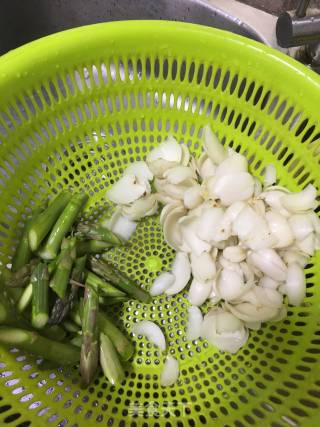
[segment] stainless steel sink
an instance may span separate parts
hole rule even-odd
[[[0,0],[0,55],[18,46],[40,37],[59,31],[78,26],[100,22],[133,19],[152,19],[175,20],[195,23],[223,29],[272,45],[272,40],[262,30],[261,19],[267,20],[264,28],[271,34],[270,24],[268,14],[231,0],[113,0],[30,0],[26,1],[16,0]]]

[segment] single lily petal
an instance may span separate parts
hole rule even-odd
[[[273,164],[270,164],[265,167],[263,178],[264,178],[264,187],[268,187],[273,185],[276,183],[277,179],[277,175],[275,167]]]
[[[188,254],[181,252],[177,252],[175,259],[172,266],[172,273],[175,277],[175,281],[166,291],[166,295],[174,295],[178,293],[185,288],[189,281],[191,276],[191,266],[189,260]]]
[[[179,222],[180,219],[184,217],[186,212],[184,207],[178,206],[173,209],[171,209],[163,221],[163,230],[164,238],[168,245],[174,249],[178,251],[182,244],[182,237],[181,228]]]
[[[288,265],[292,263],[296,263],[302,267],[303,268],[307,265],[309,260],[309,256],[295,248],[292,247],[280,252],[280,254],[284,262]]]
[[[221,309],[214,309],[205,316],[201,326],[201,335],[220,350],[235,353],[244,345],[248,338],[248,332],[243,323],[232,314]]]
[[[133,175],[141,179],[142,180],[146,180],[150,181],[153,179],[153,175],[148,166],[146,162],[142,161],[137,161],[132,163],[124,170],[123,175]]]
[[[149,195],[141,198],[135,201],[130,205],[123,205],[122,210],[123,215],[133,220],[138,220],[145,217],[153,215],[157,212],[158,208],[158,202],[154,194]]]
[[[291,228],[294,238],[298,240],[302,240],[306,238],[308,235],[314,231],[314,225],[313,220],[309,213],[308,214],[304,213],[302,214],[293,214],[288,220],[288,222]]]
[[[242,244],[254,250],[258,250],[268,248],[273,246],[276,242],[275,237],[272,236],[265,218],[259,215],[248,205],[239,213],[232,225],[232,230],[234,234],[238,236]]]
[[[196,306],[190,306],[188,310],[188,322],[186,334],[187,340],[195,340],[199,338],[200,334],[201,325],[203,320],[203,317],[200,309]]]
[[[206,158],[204,162],[201,165],[199,169],[199,174],[201,178],[203,181],[213,176],[215,176],[217,166],[213,164],[213,163],[210,158]]]
[[[148,166],[150,170],[156,178],[162,179],[165,172],[171,168],[178,166],[180,164],[177,162],[164,160],[162,159],[158,159],[156,160],[148,163]]]
[[[259,250],[255,252],[248,253],[247,260],[248,262],[259,269],[263,274],[268,276],[277,281],[282,281],[286,280],[287,270],[286,266],[280,257],[275,250],[271,249],[262,249],[264,250]]]
[[[291,263],[288,267],[287,279],[285,285],[285,292],[288,298],[288,303],[296,306],[301,304],[306,295],[306,280],[305,275],[303,269],[300,265],[296,263]]]
[[[223,217],[224,213],[224,209],[217,207],[208,207],[203,209],[203,211],[198,221],[197,234],[201,239],[207,242],[218,241],[219,239],[223,240],[227,237],[225,232],[225,234],[221,236],[219,227]]]
[[[195,177],[194,173],[190,167],[184,166],[177,166],[175,167],[167,170],[163,175],[167,182],[173,184],[180,184],[189,179],[195,179]]]
[[[182,153],[181,154],[181,158],[180,162],[182,166],[188,166],[190,161],[190,153],[187,145],[183,144],[180,144]]]
[[[289,192],[285,189],[280,189],[276,190],[275,187],[270,187],[266,188],[264,192],[259,195],[258,197],[263,200],[266,204],[268,206],[285,217],[289,217],[290,216],[290,212],[286,209],[284,207],[282,201],[282,197]]]
[[[241,320],[245,322],[264,322],[268,321],[272,319],[279,313],[279,307],[259,306],[255,305],[249,302],[245,302],[241,303],[235,305],[227,303],[226,302],[226,306],[231,313],[236,317]]]
[[[133,326],[133,333],[137,335],[145,336],[145,337],[162,351],[166,351],[166,344],[164,335],[160,327],[153,322],[146,320],[144,320],[137,323]]]
[[[206,152],[213,163],[214,164],[218,165],[227,157],[227,153],[225,149],[218,139],[217,137],[212,131],[209,125],[205,125],[203,129],[203,145]]]
[[[237,271],[230,270],[223,268],[221,272],[217,281],[217,290],[222,299],[226,301],[232,301],[240,298],[244,294],[249,291],[252,285],[244,282],[242,274],[240,275]]]
[[[178,379],[179,375],[179,364],[177,360],[173,357],[169,355],[166,358],[160,377],[160,383],[162,387],[170,386],[176,383]]]
[[[223,254],[224,258],[225,258],[231,262],[236,263],[238,263],[245,260],[246,258],[246,249],[238,245],[236,246],[228,246],[223,250]]]
[[[297,212],[306,211],[310,209],[314,209],[316,206],[316,199],[317,193],[316,189],[312,184],[308,184],[303,190],[297,193],[292,193],[283,195],[281,199],[281,203],[283,204],[284,208],[291,212]]]
[[[253,196],[256,198],[261,195],[262,191],[262,185],[259,179],[255,177],[254,180],[254,192]]]
[[[172,273],[168,272],[164,272],[157,277],[153,283],[150,290],[150,295],[152,296],[156,296],[161,294],[167,290],[174,282],[175,281],[175,277]]]
[[[313,256],[313,255],[315,251],[315,243],[316,245],[315,239],[315,235],[314,233],[310,233],[302,240],[296,241],[296,244],[297,248],[305,254],[310,255],[308,256]]]
[[[148,189],[147,185],[147,181],[140,181],[133,175],[124,175],[107,191],[106,195],[109,200],[117,204],[130,204],[144,195],[145,195]]]
[[[169,136],[166,140],[150,151],[147,157],[147,163],[148,165],[153,162],[160,159],[171,162],[175,162],[180,163],[182,156],[182,150],[181,145],[177,142],[175,138]]]
[[[209,252],[211,249],[211,245],[207,242],[199,238],[197,233],[199,224],[199,218],[191,215],[187,215],[179,220],[179,223],[183,242],[190,248],[190,252],[194,253],[198,256],[205,252]]]
[[[122,215],[121,212],[121,207],[118,207],[115,211],[111,218],[109,219],[108,224],[106,223],[102,224],[102,225],[107,227],[108,228],[115,234],[119,237],[126,241],[128,241],[132,235],[135,231],[137,226],[137,223]]]
[[[277,281],[267,276],[264,276],[260,278],[259,282],[259,286],[266,288],[272,289],[276,289],[279,287],[280,283]]]
[[[216,274],[216,267],[215,262],[210,253],[204,252],[198,256],[192,252],[190,257],[191,263],[191,268],[193,277],[198,280],[204,282],[208,280],[213,279]]]
[[[271,210],[266,213],[265,217],[270,231],[272,236],[276,242],[273,246],[273,248],[282,248],[290,246],[293,242],[294,238],[291,228],[287,219],[279,213]]]
[[[237,173],[231,173],[217,178],[215,177],[209,179],[207,185],[209,194],[211,198],[216,199],[220,199],[221,203],[225,206],[229,206],[238,201],[242,201],[250,199],[252,197],[254,189],[254,182],[253,178],[249,173],[245,172],[241,172]]]
[[[248,163],[246,158],[242,155],[234,151],[229,149],[229,156],[224,160],[220,163],[216,170],[215,177],[219,178],[223,176],[233,174],[237,174],[241,172],[247,172],[248,170]]]
[[[183,200],[184,204],[187,209],[193,209],[199,206],[203,201],[203,199],[201,193],[201,186],[198,184],[196,184],[186,190],[184,194]]]
[[[194,278],[192,281],[189,291],[188,296],[188,300],[191,304],[195,306],[199,306],[203,304],[209,297],[211,293],[212,289],[212,281],[201,282],[197,280]]]

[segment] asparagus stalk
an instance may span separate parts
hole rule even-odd
[[[42,334],[46,337],[53,340],[58,341],[63,341],[66,337],[66,331],[61,327],[57,325],[56,325],[51,326],[51,327],[43,329]]]
[[[87,275],[86,283],[90,286],[97,291],[101,291],[102,292],[104,296],[109,297],[122,297],[120,298],[126,297],[126,294],[109,283],[103,280],[98,276],[92,272],[88,272]]]
[[[100,305],[109,306],[110,306],[122,303],[128,301],[128,297],[126,294],[125,296],[111,297],[105,298],[101,296],[99,299]]]
[[[15,346],[24,350],[29,351],[49,360],[62,365],[73,364],[78,363],[80,354],[79,349],[71,345],[51,340],[40,335],[36,332],[18,328],[13,328],[4,326],[0,326],[0,343],[9,346]]]
[[[39,262],[33,271],[31,276],[32,290],[32,324],[34,328],[40,329],[44,327],[47,323],[49,317],[48,314],[48,291],[49,277],[46,263]]]
[[[100,364],[105,376],[113,385],[119,383],[123,380],[124,376],[124,372],[115,349],[109,337],[102,332],[100,335]]]
[[[66,298],[65,297],[74,260],[76,256],[76,248],[75,250],[76,238],[71,238],[69,239],[64,239],[62,243],[61,250],[61,256],[59,262],[52,278],[50,282],[50,286],[55,293],[62,299]]]
[[[8,277],[6,281],[6,285],[9,287],[20,287],[22,288],[26,286],[30,281],[30,277],[33,269],[37,262],[35,259],[31,260],[29,264],[26,264],[14,272]]]
[[[109,281],[124,292],[136,299],[143,302],[151,302],[151,296],[144,290],[137,285],[114,267],[104,261],[91,257],[90,260],[90,265],[93,272],[100,276],[104,279]]]
[[[3,302],[0,302],[0,322],[1,324],[5,323],[8,318],[8,312],[7,308]]]
[[[30,261],[32,253],[29,243],[29,233],[31,226],[36,220],[39,215],[43,210],[43,208],[39,207],[32,212],[31,216],[27,218],[26,222],[23,229],[21,238],[16,250],[15,254],[13,258],[12,266],[11,271],[15,273],[15,272],[19,271],[22,267]]]
[[[78,334],[74,336],[70,341],[71,344],[77,347],[81,348],[83,340],[82,337],[82,335]]]
[[[87,239],[101,241],[109,243],[113,246],[119,246],[123,244],[120,238],[115,235],[112,231],[98,224],[89,224],[79,223],[77,227],[78,232]]]
[[[114,246],[110,243],[105,242],[96,240],[81,240],[77,242],[77,255],[80,256],[87,254],[99,254],[104,252]]]
[[[67,332],[74,333],[75,333],[79,332],[80,328],[78,325],[73,322],[69,320],[65,320],[62,324],[64,328]]]
[[[101,333],[108,336],[112,342],[120,357],[123,361],[127,361],[133,356],[134,350],[134,346],[126,336],[122,333],[120,329],[118,329],[108,317],[108,316],[100,311],[98,317],[99,326]]]
[[[40,254],[43,259],[50,260],[54,259],[56,257],[61,245],[61,243],[67,232],[69,231],[78,215],[81,211],[88,200],[88,196],[84,193],[83,193],[73,195],[71,199],[57,220],[49,236],[45,245]]]
[[[83,306],[82,327],[83,343],[82,341],[80,360],[80,371],[82,378],[83,385],[88,386],[93,378],[98,365],[99,349],[99,340],[98,317],[99,304],[98,293],[86,283]]]
[[[21,313],[28,307],[32,300],[33,287],[32,283],[29,283],[24,290],[17,304],[17,309],[19,313]]]
[[[52,309],[50,318],[49,323],[53,325],[61,323],[66,317],[68,313],[72,307],[76,298],[78,291],[78,285],[71,285],[71,289],[68,296],[64,299],[60,298],[57,298],[55,303]],[[82,256],[84,257],[77,258],[74,264],[73,270],[70,278],[78,282],[83,282],[84,280],[85,272],[86,256]]]
[[[36,251],[57,220],[59,216],[66,206],[71,198],[71,194],[65,192],[61,192],[52,202],[37,218],[31,225],[29,231],[28,235],[29,239],[29,244],[32,251]]]

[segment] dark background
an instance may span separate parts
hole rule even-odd
[[[83,25],[100,22],[129,19],[166,19],[190,22],[222,28],[255,38],[255,35],[249,34],[243,29],[236,25],[225,20],[223,16],[216,13],[202,0],[0,0],[0,54],[37,38],[59,31]],[[242,0],[243,2],[277,15],[282,11],[296,8],[299,0]],[[313,0],[313,4],[320,6],[320,0]]]

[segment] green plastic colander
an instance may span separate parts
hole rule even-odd
[[[260,176],[265,165],[274,163],[281,183],[294,191],[311,182],[320,189],[319,155],[320,151],[320,78],[303,66],[267,47],[232,34],[199,26],[154,21],[101,24],[64,32],[39,40],[3,56],[0,60],[0,260],[3,267],[10,263],[26,213],[45,198],[66,188],[89,192],[91,205],[85,215],[98,217],[107,206],[104,196],[107,187],[118,179],[124,168],[132,161],[143,159],[150,149],[171,134],[197,154],[201,153],[201,128],[208,122],[224,143],[245,154],[255,175]],[[290,308],[284,322],[266,324],[260,331],[250,333],[249,342],[235,355],[220,352],[203,340],[186,341],[187,305],[186,294],[156,297],[150,305],[131,301],[113,309],[112,313],[129,335],[136,320],[149,319],[160,325],[165,332],[170,351],[180,362],[180,381],[172,387],[162,388],[158,381],[164,358],[159,351],[144,339],[133,338],[136,348],[135,359],[126,366],[126,380],[118,387],[111,386],[101,373],[87,390],[80,389],[77,369],[46,369],[39,360],[16,349],[0,351],[0,426],[54,426],[181,427],[308,426],[320,426],[320,285],[320,252],[310,262],[305,271],[307,278],[307,296],[302,306]],[[157,216],[140,222],[129,248],[110,251],[108,256],[147,290],[159,271],[169,269],[174,253],[164,242]]]

